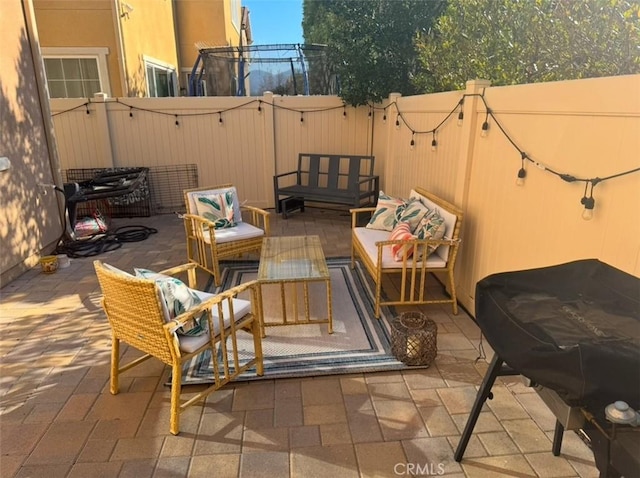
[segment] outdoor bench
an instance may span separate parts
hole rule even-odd
[[[374,156],[299,153],[297,170],[275,175],[273,179],[276,212],[281,213],[285,219],[288,212],[297,209],[304,211],[304,201],[340,204],[356,207],[375,205],[379,194],[379,176],[374,175]]]
[[[443,228],[438,238],[419,238],[410,233],[405,234],[403,238],[395,233],[396,227],[391,231],[359,226],[359,214],[377,214],[383,205],[383,192],[378,203],[378,208],[371,207],[351,209],[352,219],[352,243],[351,268],[355,267],[355,261],[358,257],[375,284],[375,316],[379,318],[381,305],[411,305],[445,303],[452,303],[453,315],[458,313],[454,274],[454,267],[460,241],[459,237],[463,214],[459,208],[421,188],[416,188],[410,192],[409,202],[416,199],[430,211],[434,211],[441,217],[440,224]],[[428,273],[441,273],[446,275],[449,298],[427,298],[427,277]],[[385,274],[401,274],[399,292],[390,297],[381,295],[383,279]],[[390,215],[397,217],[397,213],[392,210]]]

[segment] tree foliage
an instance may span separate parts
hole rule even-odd
[[[416,43],[422,71],[416,75],[414,84],[418,89],[429,92],[462,89],[467,80],[478,78],[490,79],[493,85],[503,85],[630,74],[640,72],[640,5],[637,1],[615,0],[467,0],[451,2],[430,32],[421,33]]]
[[[418,93],[417,86],[413,82],[418,66],[415,42],[421,32],[425,34],[446,5],[443,0],[303,0],[303,32],[306,43],[328,44],[328,58],[332,69],[339,79],[341,96],[348,104],[359,105],[372,101],[380,101],[393,91],[407,95]]]

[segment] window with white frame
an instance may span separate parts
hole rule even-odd
[[[42,53],[50,98],[88,98],[99,92],[111,94],[108,79],[106,56],[108,52],[108,48],[42,48]]]
[[[148,97],[164,97],[177,96],[177,86],[175,69],[163,63],[151,60],[145,58],[146,74]]]

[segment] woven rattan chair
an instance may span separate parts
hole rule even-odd
[[[170,432],[175,435],[179,433],[179,423],[180,413],[255,365],[258,376],[263,374],[262,351],[260,333],[260,319],[261,309],[258,302],[258,286],[256,281],[245,283],[216,295],[202,293],[198,294],[203,300],[199,305],[169,321],[166,306],[160,289],[154,280],[140,279],[95,260],[94,265],[103,294],[102,303],[112,330],[112,340],[110,390],[115,396],[119,390],[119,375],[153,356],[171,367],[171,387]],[[208,349],[212,352],[213,384],[185,401],[181,400],[182,369],[185,362]],[[178,336],[176,330],[195,316],[199,316],[205,310],[209,332],[199,336]],[[239,359],[237,347],[237,334],[241,329],[253,334],[254,357],[245,361]],[[144,355],[125,364],[120,364],[120,341],[142,351]],[[168,275],[189,272],[189,286],[194,285],[196,264],[187,264],[161,272]],[[237,299],[240,293],[249,296],[249,300]]]
[[[260,253],[263,237],[270,235],[269,220],[269,212],[256,207],[245,205],[240,205],[235,188],[231,183],[217,186],[184,190],[186,213],[184,217],[187,242],[187,250],[188,260],[209,273],[214,277],[216,286],[220,285],[220,272],[219,261],[225,258],[237,257],[245,253],[253,252]],[[216,229],[214,222],[198,214],[197,196],[219,193],[229,189],[234,196],[234,216],[236,227]],[[243,221],[243,215],[247,220]]]

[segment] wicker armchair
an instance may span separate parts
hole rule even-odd
[[[180,413],[255,365],[258,376],[263,374],[263,363],[260,330],[260,318],[261,310],[257,301],[258,291],[257,281],[245,283],[216,295],[197,292],[202,301],[199,305],[171,320],[160,289],[154,280],[140,279],[96,260],[94,266],[103,293],[102,304],[112,330],[110,392],[115,395],[119,390],[119,374],[153,357],[172,367],[171,391],[170,432],[175,435],[179,433]],[[181,400],[182,369],[185,362],[208,349],[211,351],[213,370],[213,384],[185,401]],[[208,325],[208,332],[198,336],[178,336],[175,330],[204,312]],[[236,344],[237,334],[241,329],[253,334],[254,357],[246,361],[239,360]],[[146,354],[125,364],[120,365],[120,345],[122,341]],[[187,264],[161,272],[167,275],[188,272],[190,287],[195,285],[195,264]],[[250,300],[238,299],[238,295],[244,292]]]
[[[269,212],[253,206],[240,205],[235,187],[231,183],[217,186],[184,190],[186,213],[184,217],[187,242],[187,251],[188,261],[195,264],[212,275],[218,287],[221,282],[219,260],[226,258],[237,257],[245,253],[251,252],[260,253],[263,237],[270,235],[269,218]],[[229,191],[233,196],[233,219],[236,225],[228,228],[216,228],[216,223],[199,213],[199,197],[224,193]],[[247,221],[243,221],[243,211],[246,217]]]

